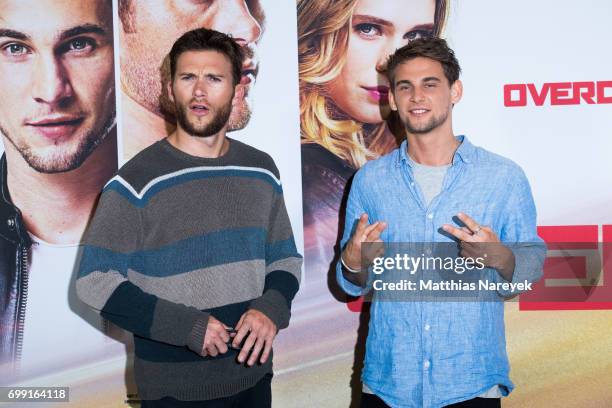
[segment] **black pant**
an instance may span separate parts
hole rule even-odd
[[[501,400],[498,398],[475,398],[470,400],[464,401],[446,406],[446,408],[501,408]],[[381,399],[374,394],[362,393],[361,404],[361,408],[389,408],[389,406]]]
[[[239,393],[232,396],[217,399],[202,401],[181,401],[170,397],[166,397],[159,400],[141,400],[141,408],[271,408],[271,384],[272,374],[267,374],[254,386]]]

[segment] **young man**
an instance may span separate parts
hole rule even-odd
[[[229,130],[239,130],[246,126],[251,115],[251,99],[248,95],[258,73],[257,43],[261,36],[264,16],[259,0],[189,1],[141,0],[119,0],[121,59],[121,75],[123,122],[123,158],[127,160],[149,145],[165,137],[174,130],[174,105],[167,97],[161,86],[169,80],[169,67],[165,59],[174,41],[187,31],[202,27],[222,32],[232,36],[243,48],[245,55],[240,80],[243,92],[237,93],[232,114],[229,120]]]
[[[17,381],[17,367],[21,376],[57,373],[90,360],[111,341],[100,332],[102,320],[78,300],[69,289],[79,242],[88,222],[101,189],[117,170],[112,11],[110,1],[5,0],[0,3],[0,95],[0,128],[4,149],[1,161],[0,238],[0,384]],[[123,345],[115,343],[122,353]],[[71,341],[78,335],[79,342]]]
[[[472,145],[465,136],[454,136],[452,125],[452,108],[462,97],[462,84],[459,80],[460,67],[452,51],[443,39],[427,38],[413,41],[390,57],[386,71],[391,85],[390,107],[397,112],[405,127],[406,139],[396,151],[364,166],[355,176],[349,196],[342,255],[337,270],[337,279],[344,290],[351,295],[362,295],[372,280],[367,271],[368,261],[362,268],[361,251],[363,242],[406,243],[434,243],[459,251],[453,241],[458,241],[462,258],[484,259],[483,274],[496,283],[534,281],[541,277],[545,250],[536,234],[536,212],[527,180],[521,169],[511,161]],[[497,301],[427,301],[396,302],[405,298],[391,297],[389,301],[376,301],[378,293],[374,294],[363,375],[364,390],[362,407],[400,406],[405,407],[500,407],[500,398],[512,391],[505,345],[503,298],[519,293],[501,288],[492,293]]]
[[[200,406],[271,406],[270,383],[272,372],[272,344],[277,331],[288,326],[291,302],[298,289],[301,270],[301,256],[297,253],[283,197],[278,170],[268,155],[226,136],[235,94],[240,86],[243,53],[238,43],[226,35],[212,30],[198,29],[186,33],[177,40],[170,53],[171,77],[167,93],[177,109],[177,130],[168,137],[155,143],[130,160],[106,186],[86,237],[77,286],[78,296],[108,319],[135,335],[135,376],[143,407],[188,406],[194,401],[202,401]]]

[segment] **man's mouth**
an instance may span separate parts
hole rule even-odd
[[[244,54],[244,58],[242,67],[241,84],[247,85],[255,81],[258,74],[259,66],[256,50],[257,47],[255,43],[249,43],[242,47]]]
[[[259,71],[258,67],[253,66],[247,69],[243,69],[242,71],[242,75],[240,78],[240,84],[244,85],[248,85],[254,82],[258,72]]]
[[[25,124],[29,126],[42,127],[73,126],[80,124],[83,120],[83,116],[65,115],[52,115],[27,121]]]
[[[40,134],[45,137],[56,140],[70,135],[81,125],[84,120],[84,116],[76,115],[55,114],[26,121],[25,125],[35,129]]]
[[[409,112],[410,113],[417,116],[423,115],[429,112],[430,110],[423,108],[416,108],[414,109],[410,109]]]
[[[189,107],[192,113],[193,113],[198,116],[204,116],[209,113],[209,108],[206,104],[202,103],[191,103]]]

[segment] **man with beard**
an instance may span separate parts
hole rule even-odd
[[[460,256],[460,261],[477,260],[484,266],[460,276],[463,270],[450,268],[448,272],[421,267],[423,280],[438,276],[448,277],[442,283],[482,279],[505,285],[488,293],[466,293],[463,301],[457,301],[459,294],[450,292],[451,300],[422,291],[414,296],[374,290],[363,375],[364,389],[362,407],[410,406],[433,407],[499,407],[501,397],[509,394],[514,387],[509,378],[509,365],[505,347],[504,318],[504,299],[519,292],[507,289],[509,283],[534,282],[540,278],[546,250],[536,233],[536,211],[527,179],[519,166],[509,160],[472,145],[465,136],[454,136],[452,125],[453,106],[462,98],[462,84],[459,79],[460,67],[453,52],[441,38],[417,39],[396,51],[388,60],[387,73],[391,87],[389,97],[390,107],[397,112],[405,128],[406,140],[392,153],[365,165],[355,176],[348,200],[341,258],[337,268],[337,280],[349,295],[362,295],[376,278],[367,275],[370,262],[361,258],[362,244],[366,242],[385,242],[387,252],[402,242],[410,256],[416,258],[427,255],[435,260],[443,258],[438,254]],[[365,259],[371,259],[372,246],[363,246]],[[397,277],[398,267],[385,274]],[[406,278],[413,272],[399,276]]]
[[[5,152],[0,162],[2,178],[0,204],[0,359],[2,373],[0,383],[16,382],[17,367],[22,376],[61,371],[94,358],[97,352],[106,352],[109,340],[98,329],[103,326],[100,317],[76,299],[70,287],[78,246],[102,187],[117,169],[112,12],[111,2],[104,0],[81,1],[25,0],[2,0],[0,4],[0,96],[0,128]],[[121,352],[124,348],[118,343],[113,343]],[[79,342],[70,341],[78,336]]]
[[[145,149],[124,165],[105,188],[86,236],[77,285],[78,296],[112,322],[134,334],[136,382],[144,407],[162,407],[203,406],[269,407],[271,403],[272,343],[278,330],[288,326],[291,303],[300,283],[301,258],[296,249],[276,166],[268,155],[240,142],[226,137],[232,107],[238,102],[234,95],[239,91],[243,52],[239,44],[226,35],[212,30],[198,29],[186,33],[174,44],[169,56],[171,73],[168,94],[177,111],[177,128],[171,135]]]
[[[144,148],[168,135],[174,130],[175,114],[174,105],[162,90],[169,79],[169,64],[165,58],[173,43],[183,33],[200,27],[216,30],[230,35],[243,47],[246,57],[243,63],[240,80],[243,90],[237,93],[232,114],[229,121],[229,131],[243,129],[248,122],[251,114],[251,103],[249,92],[257,74],[256,42],[260,39],[264,15],[258,0],[221,0],[197,2],[150,0],[119,0],[119,15],[121,23],[120,37],[121,51],[120,62],[121,70],[123,138],[123,157],[126,161]]]

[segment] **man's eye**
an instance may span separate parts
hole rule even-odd
[[[374,24],[366,23],[360,23],[362,24],[357,24],[354,28],[358,33],[360,35],[363,37],[367,38],[371,38],[376,36],[380,36],[382,33],[380,27]]]
[[[4,48],[5,53],[6,53],[11,56],[20,56],[24,55],[28,53],[28,49],[24,45],[18,44],[10,44]]]
[[[95,48],[95,42],[89,39],[85,38],[76,38],[69,41],[66,46],[66,51],[79,52],[90,51]]]

